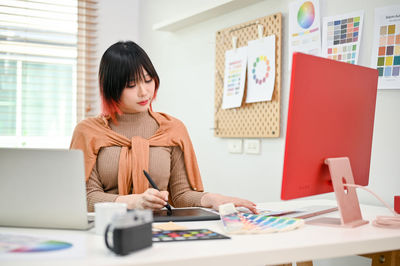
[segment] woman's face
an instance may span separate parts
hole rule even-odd
[[[144,77],[144,81],[139,81],[135,83],[134,81],[130,82],[127,87],[125,87],[122,93],[119,106],[120,110],[124,113],[136,113],[140,112],[147,111],[153,98],[155,89],[155,84],[154,79],[152,79],[150,75],[143,69]]]

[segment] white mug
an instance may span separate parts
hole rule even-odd
[[[127,204],[125,203],[107,202],[101,202],[99,203],[95,203],[94,208],[95,206],[95,230],[96,234],[100,235],[104,235],[106,227],[111,221],[113,216],[117,214],[123,214],[127,212]]]

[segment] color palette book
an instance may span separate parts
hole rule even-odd
[[[227,204],[221,205],[219,209],[224,229],[228,234],[256,234],[271,233],[287,231],[293,230],[302,227],[304,224],[304,220],[295,218],[283,217],[277,217],[260,214],[242,213],[237,211],[233,205],[234,204]]]
[[[186,230],[153,230],[152,237],[153,243],[162,242],[174,242],[185,241],[206,240],[230,239],[230,237],[220,234],[211,230],[205,229],[188,229]]]
[[[328,17],[324,17],[323,22],[323,36],[322,49],[324,57],[335,60],[353,64],[357,64],[359,52],[362,29],[363,21],[363,15],[364,11],[352,12],[354,13],[338,16]]]

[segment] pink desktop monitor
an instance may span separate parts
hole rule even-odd
[[[286,138],[281,196],[282,200],[287,200],[330,192],[334,191],[332,183],[330,170],[324,161],[328,158],[348,157],[354,178],[354,183],[364,186],[368,185],[376,98],[377,92],[378,70],[299,53],[294,53],[293,58]]]

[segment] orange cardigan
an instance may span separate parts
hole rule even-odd
[[[148,171],[149,151],[149,146],[179,146],[184,154],[184,160],[189,183],[192,189],[198,191],[204,191],[203,186],[193,146],[186,128],[182,122],[175,118],[166,114],[153,112],[149,110],[150,115],[154,118],[159,125],[158,129],[152,137],[145,139],[139,136],[134,136],[131,140],[115,132],[109,127],[107,118],[103,116],[99,116],[95,118],[89,118],[82,121],[75,128],[71,142],[70,149],[79,149],[83,151],[85,160],[85,176],[87,182],[96,162],[98,153],[101,147],[117,146],[121,146],[118,175],[118,190],[120,195],[127,195],[132,187],[132,194],[141,194],[149,188],[149,184],[143,173],[143,170]]]

